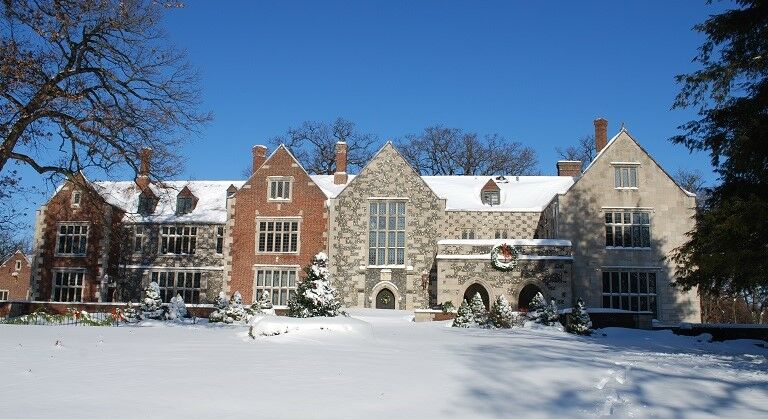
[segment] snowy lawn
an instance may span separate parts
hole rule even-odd
[[[287,333],[250,339],[247,326],[200,325],[170,326],[156,321],[142,327],[0,326],[0,417],[118,418],[157,417],[184,418],[217,417],[428,418],[592,416],[609,415],[643,417],[768,417],[768,350],[755,340],[712,343],[669,333],[606,328],[593,337],[579,337],[555,331],[518,329],[499,331],[449,328],[447,323],[412,323],[408,312],[365,310],[352,310],[353,317],[371,324],[354,322],[348,327],[289,327]],[[285,329],[274,322],[260,325],[265,330]]]

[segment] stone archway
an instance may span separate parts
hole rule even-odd
[[[527,311],[530,303],[536,294],[542,292],[538,286],[534,284],[528,284],[521,289],[518,299],[518,311]]]
[[[490,297],[488,292],[486,288],[482,285],[478,283],[474,283],[467,288],[464,294],[463,299],[469,303],[475,294],[479,293],[484,304],[487,310],[490,306]]]
[[[395,295],[391,290],[387,288],[383,288],[377,293],[375,303],[375,307],[378,309],[395,309]]]

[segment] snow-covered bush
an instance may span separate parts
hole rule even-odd
[[[332,317],[344,314],[341,310],[341,304],[338,299],[336,290],[331,285],[329,281],[328,258],[325,253],[321,252],[314,257],[311,265],[306,269],[307,277],[298,283],[295,297],[289,301],[288,305],[289,309],[289,316],[294,317]]]
[[[168,316],[169,320],[179,320],[179,321],[187,316],[187,312],[186,308],[185,303],[182,296],[177,293],[177,296],[173,297],[170,302]]]
[[[542,323],[549,326],[553,326],[559,323],[559,315],[557,306],[556,302],[554,298],[552,298],[549,303],[544,309],[542,319]]]
[[[452,313],[456,312],[456,308],[455,307],[451,301],[444,301],[440,306],[441,309],[443,313]]]
[[[223,291],[219,293],[216,304],[217,309],[209,314],[209,322],[215,323],[216,322],[224,322],[224,314],[227,309],[229,305],[229,300],[226,295]]]
[[[480,293],[476,293],[472,298],[469,304],[473,316],[473,320],[476,325],[482,327],[486,325],[488,321],[488,312],[482,299]]]
[[[134,323],[139,322],[140,318],[139,314],[134,305],[133,302],[128,302],[125,307],[122,311],[122,315],[124,320],[129,323]]]
[[[497,328],[511,328],[513,324],[514,313],[507,299],[502,295],[498,295],[491,308],[488,318],[490,325]]]
[[[140,307],[141,311],[141,317],[147,319],[163,319],[164,315],[164,309],[163,309],[159,286],[157,282],[151,281],[144,291],[145,295]]]
[[[559,324],[559,315],[556,302],[553,297],[548,304],[541,293],[537,293],[529,304],[529,310],[527,315],[527,319],[536,323],[548,326],[554,326]]]
[[[239,291],[235,291],[235,292],[229,301],[228,305],[224,311],[224,323],[230,323],[239,322],[245,320],[246,312],[243,306],[242,301],[242,297]]]
[[[544,310],[547,305],[543,295],[538,291],[529,304],[528,312],[527,315],[528,319],[537,322],[541,322],[540,319],[543,316]]]
[[[259,297],[248,307],[244,308],[249,315],[264,314],[274,314],[273,305],[271,301],[271,297],[269,291],[263,291]]]
[[[592,323],[590,317],[586,310],[583,300],[580,297],[577,301],[576,306],[572,309],[569,324],[568,322],[567,332],[582,335],[589,335],[593,332],[591,331]]]
[[[471,309],[469,305],[466,300],[463,300],[457,311],[457,313],[452,324],[452,327],[456,327],[465,328],[471,327],[474,323],[474,317]]]

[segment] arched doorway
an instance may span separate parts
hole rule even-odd
[[[479,293],[484,304],[487,310],[489,307],[489,294],[487,290],[479,283],[475,283],[468,287],[464,294],[464,299],[469,303],[474,296]]]
[[[538,293],[542,290],[537,286],[533,284],[528,284],[521,290],[519,295],[518,302],[518,311],[527,311],[530,303],[534,297]]]
[[[384,287],[381,291],[379,291],[376,297],[376,305],[375,305],[377,309],[395,309],[395,297],[392,291]]]

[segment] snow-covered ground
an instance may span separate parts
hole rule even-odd
[[[676,336],[666,331],[654,332],[608,328],[591,337],[578,337],[551,330],[516,329],[503,331],[449,328],[447,322],[413,323],[408,313],[395,311],[352,310],[353,317],[366,322],[305,327],[289,325],[287,334],[249,338],[247,327],[198,324],[179,326],[153,322],[142,327],[0,326],[0,416],[7,418],[47,417],[68,418],[138,418],[266,417],[371,418],[577,417],[609,415],[643,417],[768,417],[768,350],[758,341],[707,342],[699,338]],[[281,330],[275,321],[258,326],[265,330]]]

